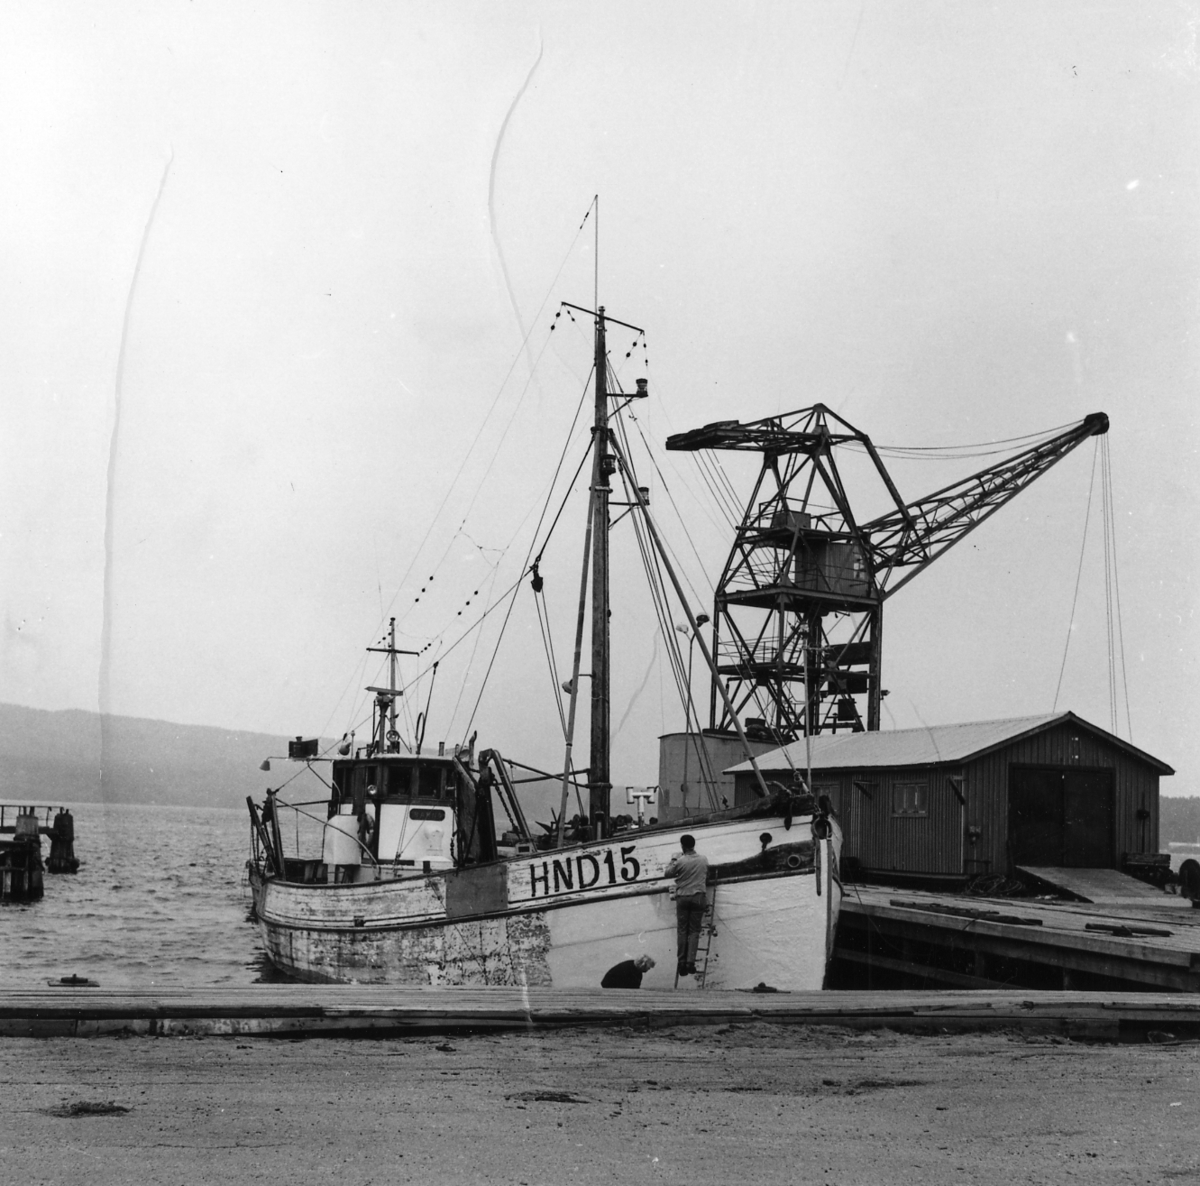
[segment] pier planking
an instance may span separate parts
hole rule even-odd
[[[368,1036],[615,1026],[657,1028],[690,1025],[766,1023],[945,1032],[1016,1028],[1097,1040],[1144,1040],[1148,1033],[1178,1039],[1200,1036],[1200,994],[984,991],[884,992],[842,991],[779,993],[721,992],[692,993],[498,988],[411,989],[388,986],[272,985],[237,988],[159,989],[50,988],[0,990],[0,1037],[87,1037],[126,1034],[153,1036]]]
[[[871,989],[891,986],[993,989],[1011,988],[1133,990],[1200,992],[1200,912],[1176,897],[1162,893],[1160,901],[1103,904],[1026,899],[989,899],[870,886],[849,886],[845,895],[835,954],[835,983],[858,985],[864,978]],[[1021,921],[1000,921],[995,914]]]

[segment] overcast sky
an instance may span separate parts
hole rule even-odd
[[[1178,768],[1166,791],[1198,794],[1196,348],[1200,6],[1189,3],[890,3],[287,3],[8,4],[0,8],[0,181],[4,347],[0,352],[0,700],[43,708],[74,707],[280,734],[337,735],[370,717],[362,687],[382,677],[362,656],[396,614],[407,681],[442,654],[426,738],[460,740],[469,729],[508,756],[557,767],[563,745],[530,592],[518,597],[486,691],[472,715],[505,607],[452,651],[451,644],[518,576],[591,365],[587,319],[549,330],[560,301],[593,302],[596,217],[580,223],[599,193],[599,297],[613,316],[646,329],[646,348],[623,360],[632,334],[613,333],[623,381],[651,380],[634,429],[649,441],[717,419],[752,419],[824,401],[883,445],[940,446],[1007,439],[1107,411],[1123,644],[1133,742]],[[1048,712],[1054,703],[1079,571],[1083,574],[1059,704],[1106,728],[1111,716],[1098,465],[1083,566],[1079,561],[1096,447],[1089,441],[886,605],[884,638],[885,728]],[[658,734],[683,726],[624,524],[614,534],[614,783],[655,782]],[[730,534],[691,456],[669,454],[642,475],[704,610]],[[569,503],[542,567],[557,660],[569,670],[583,508]],[[892,471],[907,499],[945,485],[964,469],[910,461]],[[748,495],[754,466],[735,458],[724,469],[740,498]],[[409,696],[409,721],[431,693],[426,676]]]

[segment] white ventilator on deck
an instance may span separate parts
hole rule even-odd
[[[362,859],[358,835],[358,819],[353,813],[352,804],[344,804],[338,813],[328,820],[324,829],[322,860],[329,866],[344,865],[358,865]]]

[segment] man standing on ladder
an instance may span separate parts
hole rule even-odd
[[[681,853],[673,857],[664,871],[664,876],[674,878],[676,887],[677,939],[677,976],[696,975],[695,962],[702,924],[707,902],[707,878],[709,863],[707,858],[695,851],[695,838],[688,833],[680,837]]]

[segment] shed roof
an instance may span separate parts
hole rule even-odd
[[[1068,711],[1035,716],[897,730],[816,735],[811,738],[811,762],[813,770],[877,767],[926,766],[961,762],[1057,724],[1071,722],[1167,775],[1175,773],[1170,766]],[[804,769],[808,760],[804,738],[757,757],[758,767],[765,771]],[[725,773],[749,773],[753,768],[749,760],[727,769]]]

